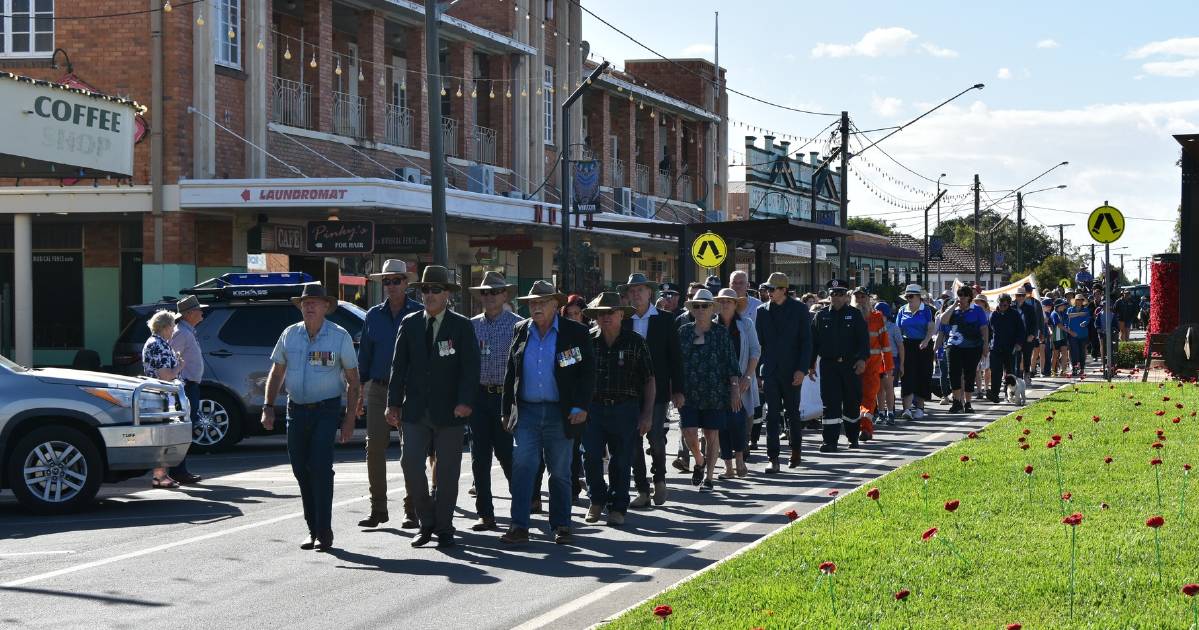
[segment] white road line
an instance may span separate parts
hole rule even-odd
[[[531,630],[548,626],[562,617],[582,609],[607,597],[635,581],[641,582],[640,577],[651,576],[700,550],[705,548],[764,520],[775,517],[797,505],[797,501],[787,501],[762,511],[746,520],[719,532],[706,539],[694,543],[654,563],[590,593],[551,610],[512,629],[515,630]],[[930,442],[955,432],[952,428],[980,422],[981,418],[969,418],[952,424],[940,431],[920,438],[918,442]],[[832,486],[812,487],[800,493],[799,497],[825,494]],[[874,465],[851,470],[848,475],[868,474],[878,472]],[[759,544],[769,536],[784,529],[780,528],[729,556],[733,557]],[[902,458],[903,454],[889,453],[872,459],[872,463]],[[715,562],[693,574],[688,580],[719,563]],[[819,508],[808,513],[815,513]]]
[[[50,551],[16,552],[0,552],[0,558],[7,557],[15,557],[41,555],[66,555],[75,553],[75,551],[69,550],[52,550]]]

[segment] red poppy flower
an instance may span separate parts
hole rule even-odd
[[[822,573],[827,575],[832,574],[836,572],[837,567],[835,563],[830,561],[826,561],[819,564],[819,569]]]
[[[1018,421],[1022,421],[1024,415],[1020,414],[1016,416],[1016,420]]]
[[[794,510],[788,510],[785,514],[790,521],[794,521],[798,519],[798,513]]]
[[[1163,429],[1159,428],[1154,431],[1159,439],[1164,438],[1165,436]]]
[[[1005,630],[1022,630],[1022,624],[1018,623],[1010,623],[1005,626]]]
[[[1061,497],[1063,501],[1069,502],[1071,500],[1072,496],[1073,495],[1069,492],[1064,492]]]
[[[878,501],[880,495],[880,491],[877,487],[873,487],[868,490],[866,494],[869,499]]]
[[[1175,417],[1173,418],[1172,419],[1172,423],[1177,424],[1179,424],[1181,421],[1181,417]]]
[[[1184,472],[1189,472],[1192,468],[1191,464],[1187,463],[1183,464]]]
[[[1109,464],[1112,463],[1113,459],[1111,456],[1105,456],[1104,461],[1105,464]]]
[[[902,589],[894,594],[894,598],[898,601],[905,600],[910,594],[910,590],[906,589]],[[1195,586],[1199,587],[1199,585]]]
[[[1052,415],[1048,415],[1044,418],[1047,422],[1051,422],[1053,420],[1053,416]]]
[[[1122,430],[1123,433],[1126,433],[1130,431],[1130,427],[1127,425],[1125,425]]]
[[[1046,443],[1046,447],[1051,449],[1056,447],[1057,445],[1058,447],[1058,442],[1055,440],[1050,440]]]
[[[1023,444],[1019,447],[1023,450],[1027,450],[1029,448],[1029,444],[1025,443],[1026,444]]]
[[[1079,512],[1076,512],[1062,519],[1062,523],[1067,525],[1074,526],[1080,525],[1084,518],[1083,514]]]
[[[1030,429],[1027,429],[1027,428],[1022,431],[1023,435],[1029,435],[1030,433]]]
[[[922,535],[922,540],[927,541],[934,537],[938,532],[938,527],[932,527],[924,532]]]
[[[956,511],[960,505],[960,500],[953,500],[947,501],[944,505],[945,510],[952,513]]]
[[[1056,415],[1056,409],[1051,409],[1051,413],[1052,415]]]
[[[1181,590],[1183,594],[1192,597],[1199,593],[1199,584],[1194,583],[1190,583],[1183,586]]]
[[[1142,404],[1142,402],[1140,401],[1136,401],[1135,403],[1134,401],[1134,406],[1141,406]]]
[[[1156,449],[1160,449],[1164,447],[1164,445],[1160,442],[1154,442],[1151,446],[1151,448]]]
[[[971,458],[967,455],[963,455],[959,458],[961,462],[968,462]]]
[[[1170,397],[1168,396],[1163,396],[1162,399],[1163,402],[1167,402],[1170,401]]]
[[[658,617],[664,620],[668,617],[673,614],[673,609],[668,605],[657,605],[653,610],[653,614]]]
[[[1165,412],[1164,410],[1158,410],[1154,411],[1154,415],[1159,416],[1164,416]]]
[[[1034,467],[1030,465],[1026,465],[1024,468],[1024,472],[1027,474],[1032,474],[1034,470]]]
[[[1105,502],[1104,502],[1100,504],[1100,506],[1102,510],[1106,510],[1109,509],[1109,505]]]
[[[927,481],[930,477],[930,475],[926,472],[925,472],[920,475],[923,480]]]
[[[1067,439],[1069,440],[1073,440],[1073,435],[1072,433],[1068,433],[1067,435]]]
[[[1100,420],[1100,416],[1096,415],[1094,416],[1092,416],[1092,421],[1096,423],[1098,423]]]
[[[1185,406],[1181,403],[1176,403],[1175,407],[1178,409],[1183,409],[1184,407]]]
[[[1060,442],[1062,440],[1062,436],[1059,434],[1055,434],[1051,436],[1051,439],[1056,442]]]
[[[830,497],[835,497],[839,495],[839,491],[834,489],[835,490],[831,490],[826,494]]]
[[[1155,458],[1150,461],[1150,465],[1153,466],[1161,465],[1163,463],[1161,459],[1159,458]]]
[[[967,434],[968,439],[976,439],[978,436],[977,432],[972,431]]]
[[[1152,528],[1158,528],[1164,525],[1164,519],[1161,515],[1156,515],[1149,518],[1145,521],[1145,526]]]

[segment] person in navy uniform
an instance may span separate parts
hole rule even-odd
[[[824,409],[822,430],[823,442],[819,452],[836,452],[842,426],[852,449],[859,446],[860,405],[862,396],[861,375],[864,371],[869,354],[869,340],[866,322],[859,310],[849,305],[848,286],[842,281],[833,278],[826,284],[831,306],[815,314],[812,349],[813,363],[809,372],[814,381],[816,359],[820,361],[820,392]]]

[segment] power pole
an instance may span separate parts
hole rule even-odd
[[[440,66],[439,20],[442,8],[440,0],[425,0],[425,22],[427,85],[428,96],[427,105],[427,122],[430,152],[431,194],[431,211],[433,227],[433,258],[435,264],[448,267],[449,262],[446,217],[445,160],[442,133],[441,87]]]
[[[1075,224],[1058,224],[1056,225],[1050,225],[1045,227],[1050,228],[1057,228],[1059,231],[1059,256],[1064,258],[1064,227],[1071,226]]]
[[[1022,201],[1023,195],[1021,192],[1017,192],[1017,210],[1016,233],[1016,273],[1020,273],[1024,271],[1023,260],[1022,232],[1023,222],[1023,205]]]
[[[1095,245],[1093,242],[1090,246],[1090,272],[1093,279],[1095,275]]]
[[[847,227],[848,215],[848,181],[849,139],[850,135],[849,124],[849,116],[847,111],[842,111],[840,128],[841,140],[841,156],[840,181],[841,189],[839,209],[840,221],[839,225],[843,228]],[[848,264],[848,237],[841,237],[839,244],[839,273],[838,277],[847,282]],[[811,256],[815,256],[814,250]]]
[[[974,174],[974,223],[973,227],[974,233],[974,241],[975,285],[981,285],[980,266],[980,232],[979,228],[980,214],[980,191],[979,174]]]

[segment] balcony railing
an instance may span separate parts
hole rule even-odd
[[[694,202],[693,179],[691,176],[683,175],[678,178],[677,183],[677,199],[686,202]]]
[[[360,96],[356,97],[346,93],[333,91],[333,130],[335,134],[352,137],[362,137],[365,132],[364,118],[366,110],[366,98]]]
[[[413,113],[411,109],[394,104],[387,104],[385,114],[385,139],[387,143],[404,147],[413,148]]]
[[[458,142],[459,124],[458,120],[443,116],[441,130],[444,155],[448,156],[459,157]]]
[[[634,164],[634,183],[636,191],[642,193],[649,193],[649,167],[642,164]]]
[[[626,171],[625,162],[619,159],[611,159],[611,167],[610,171],[611,175],[611,186],[616,187],[622,187],[626,185],[625,174]]]
[[[271,118],[273,122],[296,127],[311,128],[311,85],[275,76],[272,85],[272,113]]]
[[[657,187],[656,196],[670,198],[671,197],[672,185],[672,178],[669,170],[658,169],[657,174]]]
[[[472,154],[470,159],[480,163],[493,165],[497,164],[497,133],[495,129],[474,125],[471,140],[471,144]]]

